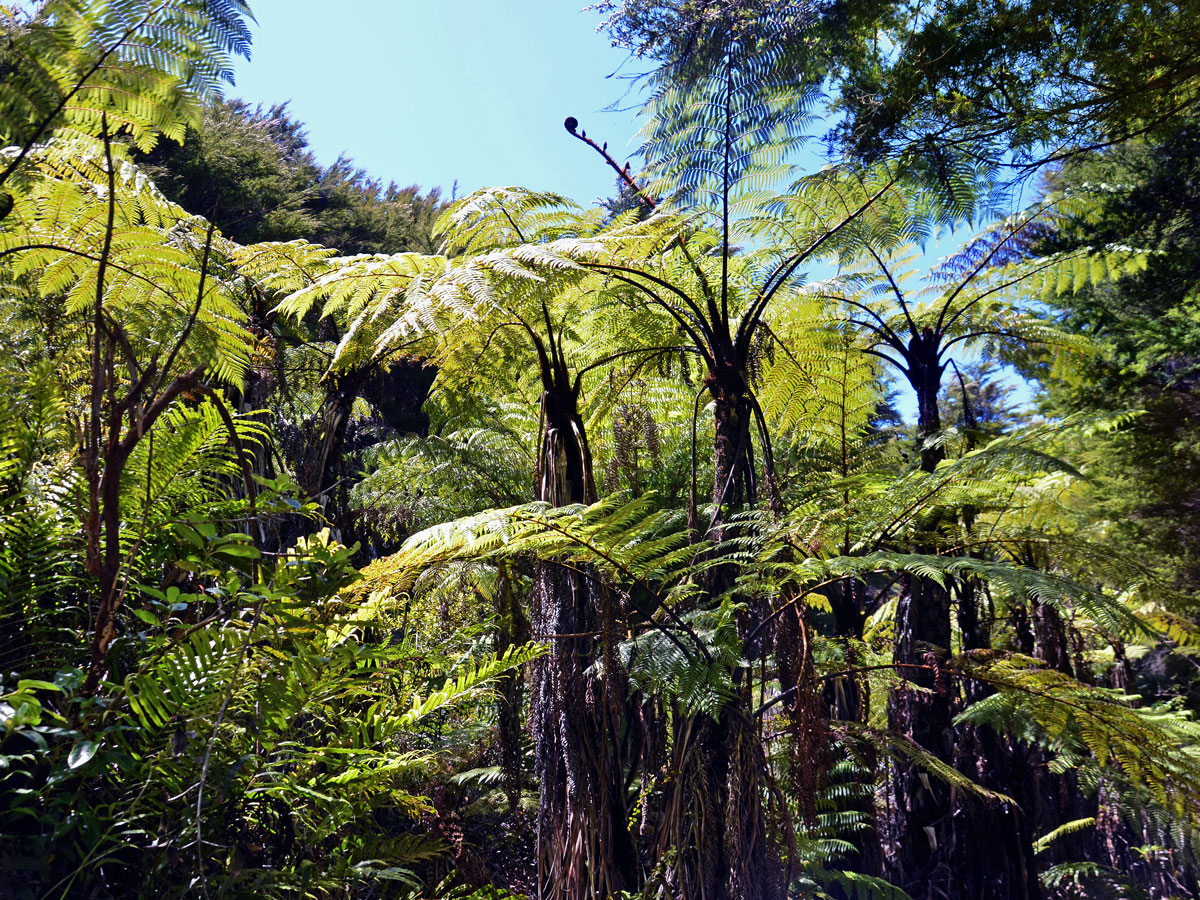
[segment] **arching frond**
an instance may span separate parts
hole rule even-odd
[[[225,245],[207,222],[168,202],[131,163],[121,161],[112,175],[116,196],[109,204],[107,162],[94,163],[58,175],[51,171],[17,202],[0,235],[0,253],[14,278],[27,279],[41,296],[61,301],[64,315],[80,321],[95,320],[97,302],[106,327],[112,330],[135,380],[149,368],[167,364],[202,365],[220,380],[238,385],[248,362],[250,338],[229,272],[222,267]],[[40,165],[44,157],[38,153],[31,162]]]
[[[0,141],[27,151],[55,130],[94,139],[106,127],[110,134],[126,130],[140,149],[151,149],[160,134],[181,142],[187,125],[198,117],[201,102],[216,96],[222,82],[232,82],[233,55],[249,55],[249,6],[242,0],[42,0],[26,9],[6,7],[1,13],[6,34],[5,77],[0,84]],[[17,170],[23,152],[9,159],[0,177],[2,184]]]
[[[1022,732],[1030,724],[1037,728],[1042,738],[1068,754],[1081,749],[1092,755],[1100,766],[1112,766],[1177,816],[1195,821],[1200,795],[1200,756],[1196,751],[1200,727],[1190,716],[1171,706],[1135,706],[1117,692],[1085,685],[1032,659],[982,653],[955,661],[970,677],[982,680],[997,692],[974,704],[960,715],[960,721],[998,726]]]

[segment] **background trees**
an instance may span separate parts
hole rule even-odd
[[[1194,119],[1198,78],[1193,10],[1172,4],[1127,4],[1101,9],[1071,0],[1015,6],[1002,2],[833,5],[801,11],[781,0],[700,0],[681,3],[657,0],[626,0],[597,4],[614,41],[669,68],[703,56],[706,36],[726,27],[769,37],[771,43],[802,45],[789,58],[801,60],[809,85],[829,85],[833,109],[843,115],[829,136],[854,156],[870,160],[916,152],[937,168],[945,153],[966,152],[991,165],[1036,167],[1084,150],[1103,148],[1138,136],[1169,134],[1179,121]]]
[[[350,254],[381,252],[433,252],[432,226],[442,205],[438,188],[423,197],[418,186],[381,185],[344,157],[327,167],[319,165],[308,149],[303,124],[290,117],[285,105],[254,109],[242,101],[217,101],[204,109],[200,121],[188,130],[181,143],[161,142],[141,162],[162,192],[186,208],[210,215],[226,235],[242,244],[303,239]]]

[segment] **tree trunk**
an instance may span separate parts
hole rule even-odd
[[[951,643],[949,591],[931,580],[906,575],[899,600],[894,660],[905,683],[895,688],[889,702],[889,727],[944,761],[952,761],[954,744],[950,693],[944,677],[937,670]],[[936,895],[952,883],[954,875],[948,859],[953,798],[949,787],[926,774],[911,761],[898,762],[893,784],[895,805],[889,878],[917,898]]]
[[[319,411],[306,423],[300,437],[304,444],[298,449],[297,476],[301,488],[308,497],[315,499],[325,508],[329,505],[330,493],[337,481],[343,448],[355,401],[366,375],[362,370],[356,370],[331,376]]]
[[[671,877],[675,894],[688,900],[761,900],[783,895],[782,869],[770,850],[771,833],[763,805],[767,786],[766,762],[753,714],[752,685],[749,669],[738,669],[733,672],[735,692],[717,716],[698,714],[678,718],[675,733],[675,769],[680,773],[667,804],[668,815],[660,839],[660,851],[674,850],[677,854]],[[715,403],[713,518],[708,538],[718,545],[714,553],[721,554],[720,542],[728,537],[728,513],[754,504],[758,496],[752,439],[753,408],[744,372],[733,366],[724,366],[708,374],[707,385]],[[709,571],[707,588],[713,600],[733,585],[737,572],[735,565],[720,565]],[[748,659],[754,655],[748,645],[751,622],[743,618],[738,627]]]
[[[953,896],[986,900],[1006,900],[1012,898],[1036,898],[1041,896],[1037,864],[1032,847],[1034,836],[1029,815],[1030,774],[1036,756],[1027,747],[986,727],[966,726],[956,732],[956,766],[980,785],[1013,798],[1015,804],[1005,804],[972,796],[960,796],[953,809],[952,842]]]
[[[945,365],[939,360],[940,352],[933,335],[927,334],[914,336],[910,344],[908,378],[917,398],[918,410],[918,443],[921,470],[927,473],[934,472],[938,464],[945,459],[945,450],[940,441],[933,441],[942,427],[938,402]]]
[[[299,431],[295,457],[297,478],[304,493],[321,505],[326,518],[338,531],[339,539],[348,543],[353,540],[354,524],[349,513],[343,468],[347,447],[354,404],[359,397],[369,400],[378,410],[385,422],[399,433],[427,434],[428,420],[422,408],[437,372],[420,360],[401,359],[384,370],[365,367],[331,375],[325,384],[325,392],[320,409]],[[308,525],[303,520],[286,529],[285,540],[289,545]]]
[[[888,877],[915,898],[970,898],[974,900],[1026,900],[1040,896],[1028,822],[1018,808],[964,796],[907,761],[897,764],[893,786],[894,804]],[[959,697],[940,669],[951,649],[951,586],[956,592],[964,650],[979,649],[987,645],[987,624],[980,614],[977,584],[968,581],[946,586],[929,579],[909,575],[903,578],[897,613],[894,661],[906,683],[894,690],[889,703],[889,727],[989,788],[1009,794],[1018,793],[1023,779],[1016,766],[1017,747],[988,729],[956,728],[952,723]],[[911,338],[908,376],[918,400],[918,435],[921,470],[932,475],[947,455],[937,436],[942,427],[937,403],[943,368],[934,336],[928,330]],[[982,696],[977,686],[966,687],[967,702]],[[924,524],[928,531],[938,527],[937,520]],[[936,547],[924,547],[918,552],[936,552]]]
[[[1073,677],[1077,676],[1072,663],[1066,628],[1061,616],[1055,608],[1036,599],[1031,599],[1032,609],[1031,617],[1034,641],[1034,654],[1050,667]]]
[[[726,519],[727,512],[753,506],[757,499],[757,480],[751,431],[753,412],[745,373],[729,365],[709,375],[707,381],[710,393],[714,400],[714,438],[713,533],[710,538],[717,544],[721,538],[720,527]]]
[[[828,594],[834,618],[834,633],[836,637],[853,641],[861,641],[867,617],[863,585],[851,579],[846,579],[831,585]],[[847,721],[862,721],[866,703],[865,686],[856,676],[848,675],[828,680],[825,686],[825,699],[831,718]],[[845,661],[848,669],[859,664],[854,645],[849,643]]]
[[[538,820],[540,898],[607,898],[617,891],[635,890],[640,882],[637,850],[629,831],[620,740],[624,687],[611,652],[612,614],[602,588],[584,574],[552,561],[542,561],[534,567],[533,636],[547,639],[551,650],[533,666],[531,720],[540,790]],[[595,501],[590,452],[574,391],[547,377],[543,399],[543,431],[536,475],[536,498],[557,506]],[[603,679],[589,671],[601,653],[605,653]]]
[[[850,784],[863,786],[862,797],[849,800],[844,808],[861,816],[864,826],[857,834],[853,848],[839,857],[838,865],[848,870],[881,877],[884,872],[883,854],[872,787],[874,779],[873,765],[855,766],[848,779]],[[834,617],[834,636],[848,640],[844,663],[846,668],[853,668],[862,664],[856,641],[862,641],[867,615],[865,604],[866,585],[849,578],[832,585],[828,593]],[[822,699],[829,718],[842,721],[865,722],[868,718],[870,697],[868,684],[862,676],[846,675],[824,681]],[[843,890],[836,885],[831,887],[831,895],[838,900],[851,900]]]
[[[935,669],[949,652],[951,641],[950,596],[947,588],[932,580],[913,576],[904,576],[897,611],[894,663],[905,683],[895,689],[889,700],[889,727],[947,763],[953,759],[952,700],[945,681]],[[917,898],[946,890],[954,875],[948,859],[953,798],[949,787],[931,778],[911,761],[897,762],[893,786],[895,806],[891,827],[892,853],[889,862],[889,878]],[[911,339],[908,376],[918,401],[918,447],[921,470],[931,475],[945,456],[941,446],[929,444],[941,427],[937,400],[942,369],[931,341],[920,333]]]

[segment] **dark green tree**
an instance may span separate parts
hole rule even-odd
[[[383,185],[343,155],[327,168],[319,164],[309,147],[304,125],[289,114],[285,103],[263,108],[234,100],[214,103],[205,108],[200,124],[189,129],[182,144],[160,144],[143,160],[148,171],[165,194],[186,208],[211,214],[224,233],[242,243],[303,239],[348,253],[433,252],[432,226],[443,207],[439,188],[423,194],[418,186]]]
[[[1090,223],[1072,223],[1044,240],[1057,248],[1122,240],[1152,250],[1144,273],[1056,298],[1054,307],[1064,326],[1091,335],[1103,352],[1082,369],[1057,372],[1051,358],[1031,354],[1023,360],[1026,372],[1043,380],[1048,409],[1055,412],[1142,410],[1140,414],[1085,449],[1097,480],[1097,513],[1111,520],[1123,543],[1152,564],[1172,590],[1176,601],[1194,609],[1200,584],[1200,490],[1196,476],[1200,469],[1200,356],[1200,127],[1188,124],[1160,142],[1134,142],[1074,160],[1049,177],[1053,187],[1098,184],[1106,187],[1102,214]]]

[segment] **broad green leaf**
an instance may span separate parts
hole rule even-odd
[[[68,767],[71,769],[77,769],[87,764],[95,755],[98,749],[98,745],[95,741],[85,740],[79,742],[73,746],[68,756]]]

